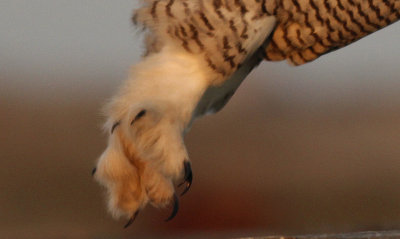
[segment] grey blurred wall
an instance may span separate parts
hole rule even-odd
[[[115,222],[107,215],[102,190],[90,178],[90,171],[107,140],[100,128],[103,120],[100,113],[100,107],[126,77],[129,67],[139,60],[142,43],[130,22],[131,11],[137,4],[135,0],[99,1],[1,0],[0,8],[0,163],[0,238],[123,238],[139,234],[143,236],[172,235],[242,236],[246,235],[280,233],[302,233],[387,229],[400,228],[400,194],[398,187],[400,180],[400,24],[396,23],[343,49],[333,52],[305,66],[292,67],[283,62],[275,63],[265,62],[250,75],[224,110],[220,113],[197,122],[187,138],[187,144],[195,171],[195,181],[190,193],[183,199],[180,214],[173,222],[166,224],[162,220],[168,212],[147,209],[130,230],[121,230],[122,222]]]

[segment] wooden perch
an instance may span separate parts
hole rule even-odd
[[[274,236],[260,237],[256,237],[240,238],[243,239],[400,239],[400,231],[381,231],[377,232],[371,231],[373,232],[359,232],[353,233],[331,234],[323,234],[313,235],[291,236]]]

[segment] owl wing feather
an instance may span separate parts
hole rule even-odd
[[[266,49],[266,60],[274,61],[287,60],[295,65],[300,65],[314,60],[320,56],[334,50],[345,46],[400,19],[400,0],[326,0],[322,1],[318,0],[281,0],[274,6],[269,8],[270,14],[274,14],[277,18],[278,24],[273,34],[272,40]]]

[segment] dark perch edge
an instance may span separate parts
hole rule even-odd
[[[333,238],[344,239],[393,239],[398,238],[400,239],[400,231],[370,231],[368,232],[360,232],[350,233],[328,234],[318,234],[312,235],[290,236],[275,236],[257,237],[253,237],[241,238],[244,239],[326,239],[330,238],[335,239]]]

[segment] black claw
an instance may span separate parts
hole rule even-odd
[[[115,123],[114,123],[111,130],[111,135],[113,133],[116,127],[120,125],[120,121],[119,121]]]
[[[130,124],[133,125],[135,121],[139,120],[141,118],[146,114],[146,109],[145,111],[144,109],[140,111],[131,122]]]
[[[193,174],[191,168],[190,162],[186,161],[184,163],[185,176],[184,174],[184,181],[178,185],[178,187],[183,186],[181,185],[185,184],[185,188],[181,194],[179,195],[182,196],[190,189],[190,188],[192,184]]]
[[[94,176],[95,172],[96,174],[97,169],[95,166],[92,170],[91,175]]]
[[[174,199],[173,205],[173,209],[171,214],[165,221],[167,222],[173,219],[176,215],[179,209],[179,200],[176,194],[174,194],[173,201]]]
[[[135,220],[139,212],[139,210],[137,210],[134,214],[133,216],[132,214],[132,216],[124,227],[125,228],[129,227]]]

